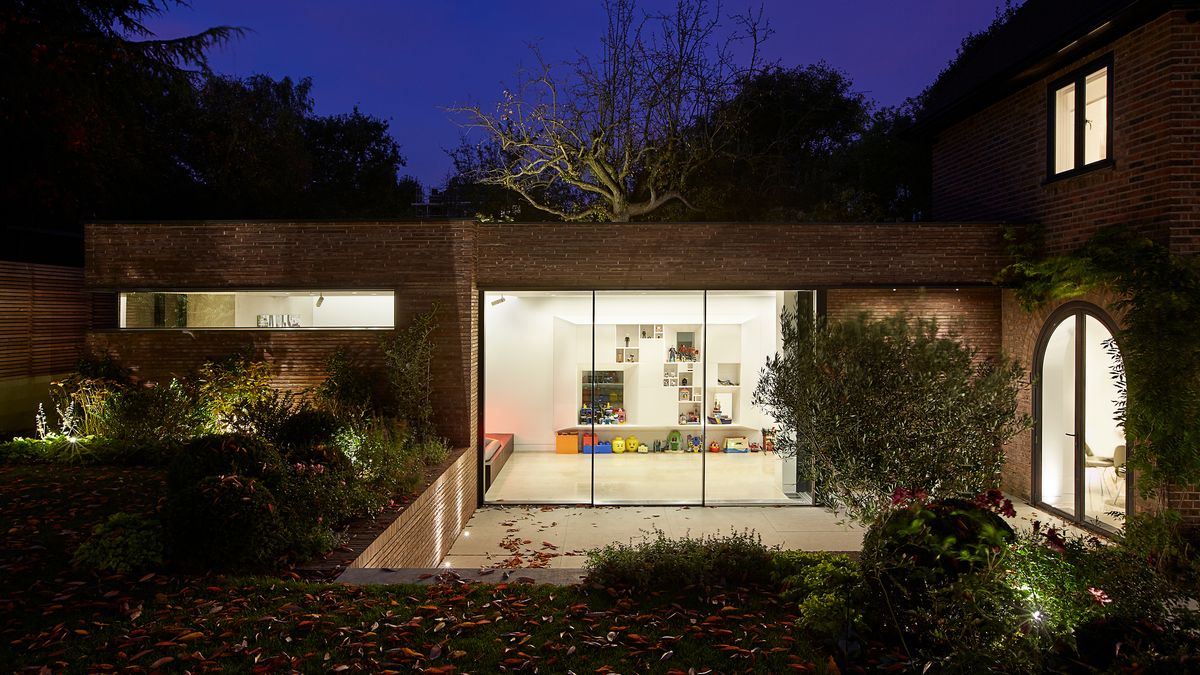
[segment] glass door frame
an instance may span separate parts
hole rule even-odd
[[[475,306],[476,393],[474,405],[476,441],[475,445],[476,477],[476,506],[548,505],[553,506],[610,506],[596,503],[595,466],[595,453],[591,457],[589,463],[590,481],[588,501],[524,501],[518,502],[488,501],[485,469],[486,427],[485,403],[486,391],[486,324],[484,307],[488,293],[535,291],[560,291],[566,293],[591,294],[591,355],[590,362],[593,379],[591,390],[595,394],[596,350],[596,316],[597,294],[607,292],[627,292],[700,293],[702,307],[699,340],[702,347],[700,364],[700,382],[702,387],[700,425],[701,450],[699,460],[701,464],[699,502],[678,502],[682,506],[765,506],[820,507],[814,500],[804,501],[762,504],[733,501],[709,504],[707,500],[707,449],[709,426],[703,405],[707,402],[708,334],[708,306],[710,289],[583,289],[526,287],[518,285],[505,285],[501,287],[476,287]],[[808,289],[791,289],[783,292],[811,292],[814,317],[825,316],[825,287],[813,287]],[[666,505],[658,502],[635,503],[629,502],[619,506]],[[595,437],[596,424],[593,417],[590,434]],[[756,290],[771,290],[767,289],[717,289],[721,291]]]
[[[1111,527],[1088,517],[1086,510],[1086,467],[1084,446],[1086,441],[1086,316],[1099,321],[1115,338],[1120,328],[1102,308],[1086,301],[1071,301],[1059,307],[1044,321],[1035,346],[1033,366],[1032,409],[1034,423],[1031,432],[1031,500],[1036,508],[1046,511],[1075,524],[1107,533],[1114,531]],[[1044,417],[1042,398],[1044,365],[1051,336],[1067,321],[1075,321],[1074,378],[1074,474],[1072,478],[1075,492],[1074,515],[1045,502],[1042,497],[1042,461],[1043,457],[1042,436]],[[1133,477],[1127,466],[1125,477],[1125,517],[1134,514]]]

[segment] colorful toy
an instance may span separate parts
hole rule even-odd
[[[715,440],[710,442],[708,450],[712,453],[717,453],[721,452],[721,447],[719,443]]]
[[[625,439],[625,446],[627,452],[637,452],[640,444],[639,439],[635,436],[630,436]]]
[[[689,433],[687,440],[687,451],[689,452],[698,453],[702,451],[702,438],[698,436],[693,437]]]
[[[613,445],[605,440],[594,445],[584,445],[584,454],[611,454],[613,451]]]
[[[681,452],[685,449],[682,446],[682,434],[677,430],[673,430],[668,434],[667,443],[667,451],[672,452]]]
[[[749,447],[750,451],[755,453],[760,452],[761,448],[757,442],[752,442]]]
[[[620,437],[616,437],[611,443],[613,453],[624,453],[626,448],[624,439]]]
[[[643,444],[638,445],[637,452],[640,454],[645,454],[649,452],[649,448],[646,444],[642,443]]]
[[[745,437],[730,437],[725,439],[724,446],[724,451],[728,453],[745,453],[749,452],[749,445]]]
[[[661,440],[656,439],[653,443],[653,452],[657,453],[663,451],[663,444]]]

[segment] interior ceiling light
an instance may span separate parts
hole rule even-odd
[[[315,304],[316,307],[321,307],[324,301],[323,292],[321,292]]]
[[[502,293],[499,298],[491,301],[491,306],[496,306],[505,302],[506,300],[505,296]]]

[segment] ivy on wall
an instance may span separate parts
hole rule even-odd
[[[1139,486],[1144,495],[1153,495],[1168,485],[1200,485],[1200,259],[1174,254],[1166,247],[1121,226],[1100,230],[1083,247],[1065,256],[1037,257],[1041,249],[1040,230],[1006,231],[1015,262],[1002,272],[1001,281],[1015,288],[1019,301],[1028,310],[1075,298],[1092,291],[1107,290],[1122,298],[1115,305],[1122,327],[1115,336],[1123,358],[1127,389],[1123,423],[1130,443],[1129,465],[1139,472]]]

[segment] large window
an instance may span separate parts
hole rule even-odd
[[[394,326],[394,293],[390,291],[273,291],[186,292],[139,292],[121,293],[119,301],[120,328],[236,328],[293,329],[320,328],[390,328]]]
[[[1049,171],[1052,178],[1108,164],[1110,159],[1111,95],[1111,58],[1106,58],[1053,83],[1050,88],[1049,113]]]
[[[811,504],[811,488],[800,476],[794,459],[773,452],[776,421],[751,403],[763,362],[782,348],[781,317],[816,311],[813,291],[763,291],[526,291],[486,293],[483,304],[483,398],[484,438],[481,462],[488,503],[665,504]]]

